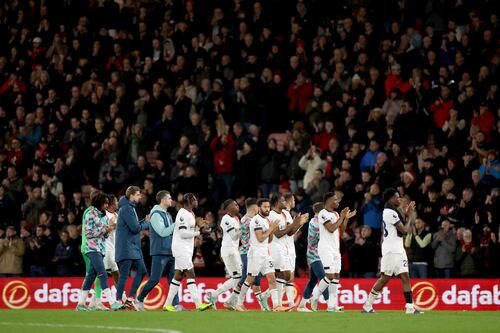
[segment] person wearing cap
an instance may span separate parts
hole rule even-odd
[[[393,275],[399,277],[402,281],[404,295],[406,303],[406,314],[420,314],[421,312],[415,308],[413,304],[411,284],[409,275],[408,260],[404,246],[403,236],[410,233],[412,229],[412,220],[409,218],[415,209],[415,202],[411,202],[405,207],[403,207],[403,215],[399,209],[401,202],[400,194],[393,188],[387,188],[383,195],[385,206],[382,217],[383,231],[382,253],[381,266],[381,276],[374,285],[363,308],[364,313],[374,313],[373,305],[382,290],[390,280]]]
[[[175,260],[172,254],[172,237],[175,225],[170,213],[166,210],[172,206],[173,202],[171,195],[168,191],[162,190],[157,193],[156,198],[157,204],[151,209],[150,216],[150,228],[149,232],[150,240],[150,254],[152,258],[151,275],[137,298],[137,306],[140,310],[144,309],[143,301],[159,282],[165,270],[169,284],[170,284],[174,276],[174,264]],[[173,301],[174,307],[179,303],[177,294]]]
[[[7,238],[3,239],[0,239],[0,277],[15,277],[20,276],[23,272],[23,258],[25,251],[25,245],[23,241],[17,236],[17,232],[15,226],[8,226],[5,233]]]

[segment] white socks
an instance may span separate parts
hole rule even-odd
[[[109,304],[110,305],[114,304],[116,301],[117,300],[113,298],[111,293],[111,289],[109,288],[105,288],[107,289],[102,290],[102,294]],[[100,303],[100,300],[99,301]]]
[[[287,297],[288,302],[288,306],[292,307],[294,306],[295,296],[295,289],[293,283],[287,283],[285,288],[285,292]]]
[[[286,281],[286,280],[279,278],[278,279],[277,277],[276,282],[278,297],[278,306],[281,306],[282,304],[283,294],[283,290],[285,287],[287,282]]]
[[[174,279],[173,278],[169,286],[169,290],[167,298],[165,303],[164,306],[172,306],[173,301],[175,297],[178,293],[179,287],[180,289],[181,282]]]
[[[268,292],[270,292],[273,306],[273,308],[279,307],[281,303],[278,299],[278,291],[277,289],[273,289]]]
[[[320,281],[318,288],[313,290],[313,298],[318,298],[329,286],[331,281],[325,277]]]
[[[371,307],[374,303],[379,294],[379,292],[378,292],[373,289],[372,289],[368,296],[368,298],[365,304]]]
[[[89,294],[90,290],[81,290],[80,296],[79,300],[78,305],[85,305]]]
[[[338,306],[337,293],[337,292],[339,281],[338,279],[333,279],[328,287],[329,294],[328,307],[328,308],[332,308]]]
[[[242,305],[246,296],[247,293],[250,286],[246,281],[245,281],[241,287],[239,296],[238,298],[237,305]]]
[[[195,304],[197,309],[201,304],[201,302],[199,298],[197,288],[195,283],[195,279],[187,279],[187,286],[192,298],[192,299]]]
[[[223,285],[221,286],[212,294],[214,298],[218,299],[218,296],[224,292],[236,287],[240,278],[239,276],[238,278],[234,277],[236,278],[231,278],[225,281]]]

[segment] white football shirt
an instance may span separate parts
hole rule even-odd
[[[194,213],[190,212],[182,207],[177,214],[175,221],[175,226],[173,234],[172,243],[172,254],[175,256],[191,256],[192,258],[194,247],[194,236],[189,238],[182,238],[180,235],[180,230],[184,229],[190,231],[194,234],[196,226],[196,222]]]
[[[285,235],[280,238],[279,238],[274,235],[271,242],[271,251],[282,251],[283,254],[288,254],[287,243],[286,238],[287,236]],[[274,221],[279,220],[279,224],[278,229],[281,231],[285,229],[286,229],[287,225],[286,218],[285,214],[283,212],[279,213],[273,210],[271,210],[269,214],[269,221]]]
[[[263,217],[259,214],[251,219],[250,226],[250,239],[249,243],[250,245],[249,252],[249,256],[269,256],[269,238],[267,238],[262,242],[258,242],[255,232],[259,230],[263,232],[269,231],[270,226],[268,217]]]
[[[389,208],[385,208],[383,211],[383,236],[382,251],[382,255],[389,253],[405,253],[403,237],[402,235],[400,236],[396,227],[397,223],[402,223],[397,212]]]
[[[295,251],[294,235],[290,236],[287,235],[283,237],[286,237],[287,246],[289,253],[290,254],[294,256],[296,252]],[[293,218],[288,210],[285,210],[281,211],[285,214],[286,222],[287,222],[287,226],[293,223]]]
[[[221,220],[220,226],[223,232],[223,236],[221,245],[221,249],[233,249],[237,251],[239,246],[240,236],[234,241],[229,233],[233,232],[239,233],[240,229],[240,224],[238,216],[232,217],[228,214],[225,214]]]
[[[319,212],[318,219],[320,236],[318,244],[318,252],[325,252],[332,251],[336,253],[340,253],[340,233],[338,228],[332,233],[327,230],[325,226],[327,224],[332,224],[336,223],[339,219],[339,215],[336,211],[331,212],[326,209],[324,209]]]
[[[109,253],[113,253],[113,257],[114,256],[115,248],[115,237],[116,229],[113,229],[108,235],[108,236],[105,240],[105,244],[106,254]],[[116,219],[118,215],[115,211],[115,213],[111,213],[107,211],[106,212],[106,216],[109,222],[110,221],[114,218],[115,218],[115,222],[116,224]]]

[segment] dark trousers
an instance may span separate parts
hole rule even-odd
[[[416,263],[410,262],[410,277],[415,278],[427,278],[428,276],[428,265],[424,263]]]
[[[323,266],[320,260],[313,262],[310,266],[310,276],[308,282],[304,291],[304,297],[305,299],[309,299],[311,297],[313,290],[316,285],[325,275],[324,267]],[[329,296],[328,291],[328,287],[323,293],[325,300],[328,300]]]
[[[88,291],[86,290],[90,290],[96,278],[99,278],[100,283],[103,290],[109,288],[108,279],[103,260],[103,255],[98,252],[90,252],[86,254],[90,262],[89,270],[85,278],[82,289]]]
[[[133,280],[131,288],[128,296],[135,297],[136,294],[141,282],[147,271],[143,259],[126,259],[118,262],[120,276],[119,281],[117,288],[117,292],[116,296],[117,300],[121,300],[127,279],[129,275],[132,268],[136,268],[136,274]]]
[[[437,268],[435,269],[436,273],[436,278],[444,278],[448,279],[451,278],[451,274],[452,270],[451,268],[447,268],[439,269],[441,268]]]
[[[170,285],[175,273],[174,265],[175,261],[173,255],[153,255],[152,258],[151,274],[149,279],[144,286],[138,297],[139,302],[143,302],[146,297],[160,281],[161,277],[165,274]],[[179,304],[178,295],[176,295],[173,302],[173,306]]]

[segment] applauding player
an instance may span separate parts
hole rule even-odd
[[[403,291],[406,302],[406,314],[418,314],[423,313],[414,308],[412,297],[411,285],[409,276],[408,261],[404,246],[403,239],[404,235],[411,231],[411,225],[409,217],[415,208],[415,202],[412,201],[404,210],[404,217],[397,208],[401,205],[401,200],[398,192],[392,188],[387,188],[383,196],[386,203],[383,212],[383,237],[381,267],[381,276],[374,285],[363,308],[363,312],[370,313],[375,312],[372,306],[380,292],[393,275],[398,276],[402,281]]]
[[[167,299],[163,308],[164,311],[175,312],[178,310],[172,305],[174,298],[178,292],[183,278],[187,276],[187,286],[197,310],[204,311],[210,308],[212,304],[206,304],[201,302],[195,282],[195,274],[192,260],[194,248],[194,238],[200,234],[199,228],[204,227],[205,221],[201,219],[196,219],[193,209],[198,207],[198,201],[195,195],[191,193],[186,193],[183,199],[183,208],[180,209],[176,217],[172,243],[172,253],[175,259],[175,274],[173,280],[171,281]]]

